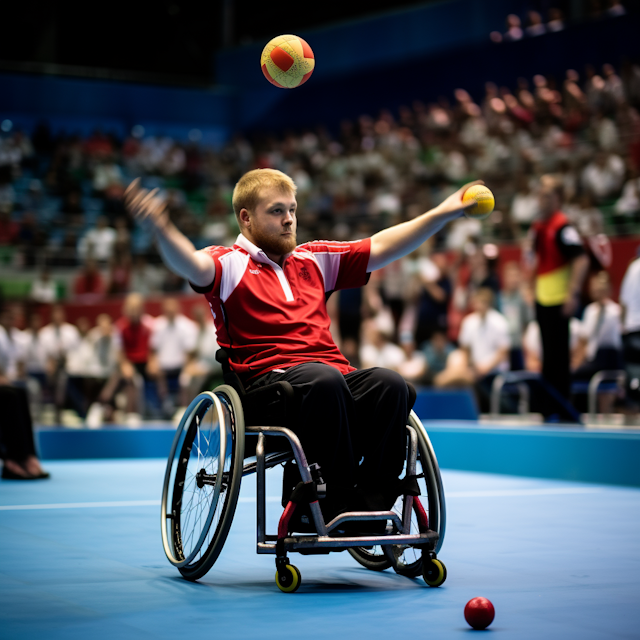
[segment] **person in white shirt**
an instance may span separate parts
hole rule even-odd
[[[512,220],[518,224],[523,229],[531,224],[538,214],[539,209],[538,196],[531,187],[528,176],[520,175],[517,179],[517,191],[512,202],[510,211]]]
[[[619,298],[622,309],[623,341],[624,345],[624,356],[628,377],[628,388],[630,396],[640,402],[640,257],[637,257],[628,267],[622,282]]]
[[[100,314],[97,318],[95,327],[91,327],[90,323],[86,317],[78,318],[77,325],[80,337],[77,347],[68,354],[66,364],[66,371],[68,376],[67,395],[80,417],[88,417],[88,410],[94,404],[111,375],[115,372],[119,364],[120,342],[115,331],[110,317],[106,314]],[[93,427],[98,426],[95,422],[87,426]]]
[[[77,319],[76,326],[78,330],[79,337],[75,348],[68,352],[66,359],[65,370],[67,375],[66,394],[66,399],[80,416],[85,416],[89,405],[87,398],[93,375],[93,368],[95,360],[93,346],[89,334],[91,327],[89,320],[84,316]]]
[[[48,304],[52,304],[56,302],[57,298],[57,287],[56,282],[51,279],[50,271],[44,268],[40,275],[32,283],[30,294],[30,299],[37,303]]]
[[[627,181],[624,186],[621,197],[615,204],[615,212],[619,215],[627,216],[631,218],[640,211],[640,179],[637,175]]]
[[[612,153],[610,154],[604,151],[598,151],[593,161],[586,166],[582,174],[582,183],[584,188],[594,197],[597,202],[601,202],[616,196],[621,188],[625,174],[625,164],[621,157]]]
[[[619,299],[623,309],[623,331],[626,336],[636,333],[640,335],[640,256],[630,263],[625,273],[621,286]]]
[[[406,360],[406,355],[400,347],[392,342],[394,327],[393,320],[390,312],[386,309],[374,318],[368,320],[363,323],[363,339],[359,355],[362,368],[381,367],[397,371],[399,366]]]
[[[23,360],[22,353],[22,345],[20,339],[21,332],[13,326],[12,315],[7,309],[0,312],[0,356],[1,354],[0,368],[9,380],[15,380],[18,378],[20,365]]]
[[[180,313],[180,302],[174,298],[169,298],[163,301],[163,314],[155,320],[151,337],[150,345],[156,356],[159,369],[159,373],[157,382],[159,398],[163,406],[163,413],[168,414],[173,412],[174,406],[169,394],[169,388],[179,383],[180,375],[183,369],[192,358],[196,348],[198,333],[197,325],[187,317]],[[180,396],[179,401],[182,406],[186,406],[186,390],[180,388]]]
[[[105,415],[105,408],[110,418],[111,408],[108,402],[113,394],[112,388],[108,389],[108,384],[119,377],[120,356],[122,347],[119,335],[115,328],[110,316],[106,314],[100,314],[96,320],[96,326],[89,330],[86,336],[87,358],[82,379],[85,423],[88,428],[101,428]]]
[[[46,360],[40,337],[40,332],[42,328],[42,318],[40,314],[35,313],[30,316],[27,328],[21,331],[17,339],[20,345],[21,354],[27,376],[38,381],[39,385],[44,384],[46,375]]]
[[[491,382],[496,374],[509,370],[509,352],[510,348],[509,325],[506,318],[499,312],[492,308],[494,297],[491,289],[484,287],[477,290],[472,299],[473,312],[465,317],[462,322],[459,337],[460,349],[454,351],[448,356],[446,369],[434,377],[434,384],[438,387],[475,385],[482,410],[488,410],[489,391]]]
[[[472,304],[474,311],[463,319],[459,337],[459,344],[466,351],[470,367],[474,371],[476,379],[480,379],[491,374],[507,371],[509,367],[509,354],[510,342],[508,321],[501,313],[492,308],[494,298],[492,290],[482,287],[476,292]]]
[[[42,318],[38,313],[34,313],[29,317],[27,329],[22,330],[12,327],[11,331],[19,352],[18,361],[18,375],[27,390],[32,411],[35,415],[39,416],[42,404],[42,391],[46,383],[46,361],[40,341],[39,335],[42,325]]]
[[[579,377],[589,377],[599,370],[620,368],[621,364],[622,335],[621,306],[610,299],[610,280],[607,272],[603,271],[591,277],[589,284],[589,293],[593,301],[584,310],[580,343],[580,354],[575,375]]]
[[[96,222],[96,227],[89,230],[79,241],[77,250],[79,255],[83,261],[88,257],[92,257],[99,262],[104,263],[108,262],[112,258],[115,242],[116,244],[117,234],[116,230],[108,226],[107,217],[99,216]]]
[[[66,370],[69,376],[80,377],[89,377],[93,374],[94,358],[94,352],[92,343],[89,334],[91,327],[89,320],[84,316],[77,319],[76,323],[76,327],[78,331],[78,340],[74,349],[69,351],[66,358]]]
[[[194,356],[184,367],[180,376],[180,389],[187,389],[187,395],[189,399],[206,389],[214,388],[216,378],[222,379],[222,367],[217,361],[215,356],[219,348],[215,326],[210,319],[210,314],[202,304],[193,307],[192,313],[193,319],[197,327],[197,335]]]
[[[577,358],[575,363],[576,367],[573,373],[574,380],[588,381],[599,371],[622,369],[622,339],[621,306],[610,299],[610,280],[607,272],[603,271],[591,277],[589,284],[589,291],[593,302],[586,307],[583,315],[582,330]],[[598,394],[600,409],[601,413],[611,413],[615,397],[615,392]]]
[[[60,306],[53,306],[51,314],[51,323],[42,328],[39,334],[39,341],[45,363],[46,381],[48,389],[52,393],[56,414],[56,422],[60,421],[60,413],[65,402],[67,380],[66,363],[69,353],[76,349],[80,342],[80,334],[75,326],[66,322],[64,309]]]

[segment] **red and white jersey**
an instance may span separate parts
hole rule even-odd
[[[203,249],[214,258],[216,271],[215,280],[208,288],[191,287],[204,294],[211,307],[220,346],[229,349],[232,368],[245,382],[274,369],[285,369],[302,363],[319,362],[333,366],[344,374],[354,370],[338,349],[330,333],[330,320],[326,308],[326,300],[332,291],[363,286],[368,280],[367,268],[370,251],[370,239],[351,242],[315,241],[296,247],[292,253],[286,255],[282,267],[270,260],[264,252],[241,234],[232,248],[213,246]]]

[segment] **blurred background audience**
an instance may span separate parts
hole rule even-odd
[[[553,174],[561,186],[565,213],[580,232],[591,261],[591,289],[586,288],[572,325],[573,369],[578,380],[601,367],[628,369],[627,410],[635,412],[640,396],[639,260],[631,264],[620,293],[620,309],[606,272],[612,264],[611,237],[632,237],[640,231],[640,64],[628,61],[623,67],[568,69],[562,81],[549,77],[520,78],[516,86],[502,88],[487,82],[484,95],[475,100],[464,88],[430,105],[419,102],[346,121],[334,132],[322,127],[276,134],[236,135],[220,148],[158,136],[147,136],[139,125],[124,139],[101,129],[85,138],[40,126],[31,135],[8,127],[0,133],[0,290],[5,295],[16,365],[14,377],[23,381],[40,422],[73,422],[70,411],[94,427],[115,419],[135,427],[145,418],[168,418],[221,374],[214,356],[217,343],[209,313],[185,283],[164,269],[150,235],[126,216],[120,196],[131,179],[141,174],[144,187],[159,188],[173,221],[199,248],[212,244],[232,244],[239,231],[230,205],[233,185],[246,170],[270,166],[292,175],[299,188],[299,242],[320,238],[343,240],[360,238],[423,213],[468,180],[481,177],[496,195],[496,210],[486,222],[463,218],[446,227],[419,251],[375,274],[364,290],[344,291],[329,300],[335,338],[354,366],[388,366],[419,385],[468,385],[478,389],[483,408],[491,376],[506,369],[540,371],[540,336],[533,315],[532,270],[527,258],[526,234],[540,212],[540,175]],[[510,15],[504,40],[527,38],[564,29],[562,13],[555,9],[546,17],[531,11],[524,21]],[[604,349],[615,349],[617,361],[603,360]],[[607,11],[625,10],[617,2]]]

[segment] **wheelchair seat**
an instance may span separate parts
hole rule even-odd
[[[224,382],[237,391],[243,407],[245,426],[259,426],[263,425],[284,426],[293,409],[294,391],[290,383],[285,381],[280,381],[266,385],[247,391],[239,376],[230,367],[228,351],[221,348],[216,353],[216,360],[222,365]],[[290,453],[292,459],[293,453],[287,440],[283,438],[270,438],[265,444],[265,453],[269,454],[280,453]],[[245,459],[255,457],[258,438],[257,434],[245,433]]]

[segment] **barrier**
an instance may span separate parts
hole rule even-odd
[[[424,421],[441,468],[470,471],[640,487],[640,431],[607,430],[592,430],[576,427],[523,427],[519,428],[481,425],[467,421]],[[55,429],[41,429],[36,433],[41,457],[45,460],[66,459],[141,458],[162,458],[167,457],[174,434],[174,428],[163,428],[157,426],[136,430],[120,428],[108,428],[99,430]]]
[[[445,389],[441,390],[435,389],[419,389],[414,408],[415,412],[421,420],[462,420],[477,421],[479,414],[474,395],[470,389]]]

